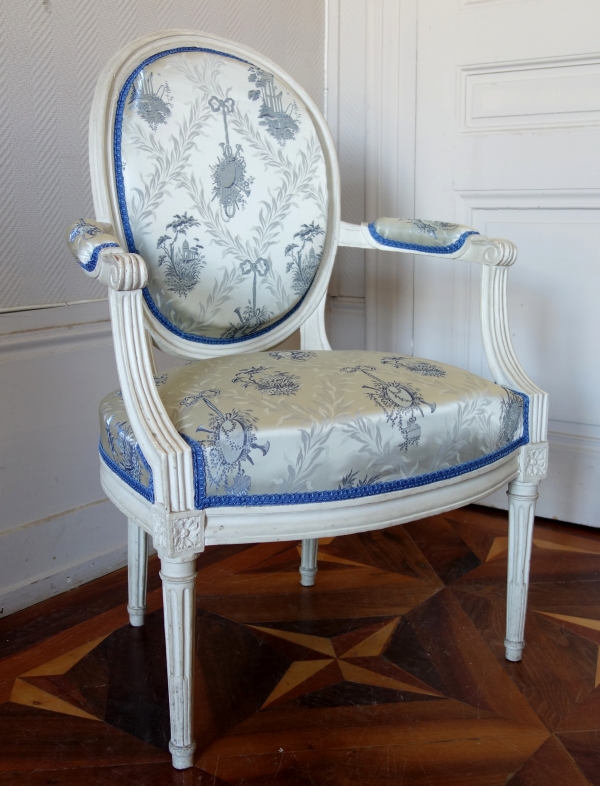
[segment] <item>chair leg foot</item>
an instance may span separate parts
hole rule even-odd
[[[179,771],[193,767],[194,763],[194,754],[196,747],[195,743],[189,746],[178,746],[170,742],[169,745],[169,750],[172,756],[172,766]]]
[[[145,622],[145,607],[142,609],[134,609],[128,605],[129,620],[131,627],[140,627],[144,626]]]
[[[148,534],[134,522],[128,519],[128,592],[129,598],[128,609],[130,624],[134,627],[143,627],[146,610],[146,596],[148,553]]]
[[[312,586],[315,584],[316,576],[318,570],[317,565],[318,539],[304,539],[302,542],[301,564],[299,570],[301,577],[300,582],[302,586]]]
[[[507,606],[505,654],[507,660],[515,662],[520,661],[525,644],[524,634],[533,530],[538,483],[531,483],[515,480],[509,484],[508,494],[509,502],[509,531],[507,593]]]
[[[177,769],[185,769],[192,766],[195,747],[193,727],[194,636],[196,607],[195,598],[195,582],[196,576],[195,555],[185,560],[161,558],[161,576],[163,587],[163,597],[170,714],[171,738],[169,745],[173,760],[173,766]]]
[[[505,648],[505,659],[514,662],[518,662],[522,659],[522,655],[524,647],[524,642],[512,642],[507,639],[506,638],[504,642]]]

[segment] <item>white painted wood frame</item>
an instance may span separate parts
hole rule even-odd
[[[306,299],[294,315],[265,336],[250,339],[242,346],[200,346],[167,333],[144,305],[142,291],[148,278],[142,257],[116,248],[102,250],[92,276],[108,286],[116,356],[122,395],[135,436],[153,472],[155,503],[145,500],[102,463],[101,481],[108,496],[129,520],[132,585],[130,603],[133,624],[139,624],[143,606],[142,539],[136,527],[151,535],[161,560],[164,596],[171,721],[171,751],[175,768],[184,769],[193,765],[193,662],[195,557],[209,544],[302,540],[307,543],[301,564],[303,583],[310,584],[316,568],[316,539],[377,529],[432,515],[467,504],[511,483],[511,600],[508,608],[507,657],[518,661],[522,648],[531,534],[530,522],[539,481],[546,474],[546,394],[530,381],[516,359],[507,323],[506,282],[508,270],[517,257],[512,242],[471,235],[458,251],[437,262],[448,266],[457,258],[483,267],[481,299],[482,338],[488,361],[498,382],[528,395],[530,443],[489,465],[456,477],[397,492],[324,503],[196,509],[194,505],[194,479],[191,452],[169,418],[156,389],[148,333],[162,350],[191,359],[265,348],[279,343],[299,327],[303,349],[330,349],[325,330],[325,298],[337,245],[365,249],[378,255],[388,251],[388,266],[401,258],[373,239],[364,224],[340,223],[338,166],[332,138],[322,116],[305,91],[273,63],[245,47],[193,31],[167,31],[135,41],[110,61],[100,79],[94,100],[90,130],[90,152],[97,219],[112,224],[119,239],[123,237],[114,187],[111,132],[117,92],[133,68],[152,53],[181,46],[203,46],[235,54],[285,79],[305,102],[322,142],[329,179],[329,229],[324,246],[323,262]],[[411,252],[418,261],[424,254]]]

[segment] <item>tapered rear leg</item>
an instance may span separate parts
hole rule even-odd
[[[538,497],[538,483],[515,480],[509,484],[508,494],[509,502],[509,535],[508,558],[507,609],[505,649],[506,658],[511,661],[520,661],[525,644],[524,634],[532,543],[533,528],[535,511],[535,504]]]
[[[315,582],[317,570],[318,539],[302,539],[301,556],[301,564],[299,570],[301,577],[301,584],[304,586],[313,586]]]
[[[146,596],[148,553],[148,534],[133,521],[128,519],[128,609],[130,624],[135,627],[143,626],[146,609]]]

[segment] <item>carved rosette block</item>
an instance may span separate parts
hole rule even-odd
[[[547,443],[535,443],[524,446],[521,456],[521,479],[526,481],[537,482],[543,479],[547,476],[548,468],[548,447]]]
[[[153,539],[154,545],[160,555],[164,555],[171,558],[191,554],[195,554],[204,551],[204,537],[206,517],[204,511],[186,511],[175,513],[169,513],[156,506],[153,512]]]
[[[194,550],[196,551],[204,549],[204,517],[194,516],[182,518],[174,519],[172,523],[173,544],[176,551]]]
[[[152,536],[155,549],[160,553],[167,552],[168,539],[167,532],[167,523],[165,514],[153,509],[152,520]]]
[[[510,483],[508,492],[509,506],[508,572],[507,591],[507,617],[505,647],[505,654],[508,661],[520,661],[525,644],[524,634],[531,554],[535,506],[538,495],[538,483],[517,480]]]

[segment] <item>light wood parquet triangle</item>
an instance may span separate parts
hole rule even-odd
[[[108,633],[84,644],[39,666],[28,671],[21,675],[23,677],[33,676],[60,675],[64,674],[96,647],[106,638]]]
[[[18,678],[15,681],[12,692],[9,700],[14,703],[46,710],[57,713],[99,721],[100,719],[77,707],[68,702],[61,699],[22,679]]]

